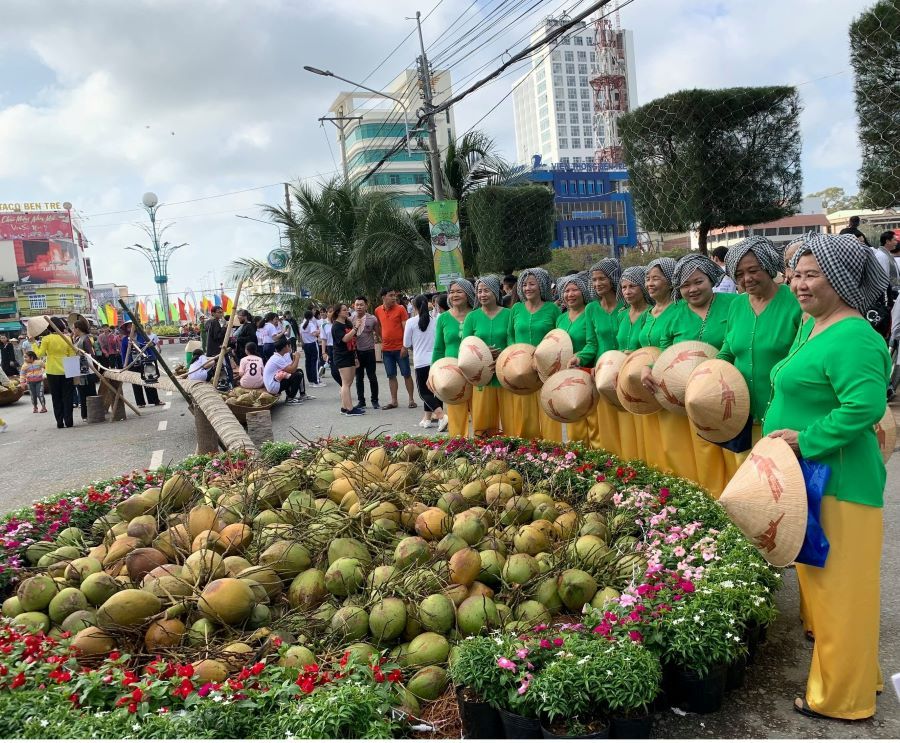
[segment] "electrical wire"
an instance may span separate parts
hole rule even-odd
[[[338,167],[331,144],[327,132],[325,131],[324,122],[321,122],[320,127],[326,140],[329,152],[334,166],[337,171]]]

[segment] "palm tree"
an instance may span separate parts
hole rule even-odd
[[[373,299],[381,286],[416,289],[431,279],[433,272],[430,244],[421,231],[421,215],[409,214],[394,202],[394,194],[385,191],[365,190],[336,179],[316,186],[299,183],[291,187],[293,207],[265,206],[264,210],[272,221],[284,229],[290,245],[286,270],[274,270],[264,262],[249,258],[237,260],[231,265],[236,277],[273,282],[297,289],[307,288],[315,299],[326,302],[347,301],[361,293]],[[285,298],[273,297],[276,302]]]
[[[458,200],[458,212],[464,263],[468,274],[477,274],[477,240],[474,233],[470,228],[466,202],[468,195],[478,188],[488,185],[515,185],[526,181],[527,167],[511,165],[498,154],[495,142],[482,131],[473,130],[465,133],[461,139],[450,142],[442,160],[441,176],[446,200]],[[425,191],[434,199],[433,180],[425,184]]]

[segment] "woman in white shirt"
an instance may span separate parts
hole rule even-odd
[[[320,327],[311,310],[307,310],[304,314],[304,319],[300,326],[300,337],[303,348],[305,363],[305,371],[308,384],[313,387],[324,387],[325,383],[320,381],[319,376],[320,355],[319,350]]]
[[[262,357],[265,363],[274,354],[274,344],[283,334],[281,330],[278,326],[278,318],[276,313],[270,312],[264,317],[262,331]]]
[[[436,321],[430,316],[428,298],[421,294],[414,298],[412,305],[415,313],[406,321],[404,332],[404,354],[412,349],[417,387],[424,404],[424,416],[418,425],[424,428],[430,428],[437,424],[439,432],[447,429],[448,420],[443,411],[442,402],[428,389],[427,384],[435,339],[435,331]]]

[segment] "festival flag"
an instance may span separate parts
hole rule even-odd
[[[223,309],[226,314],[230,313],[233,307],[233,303],[230,297],[227,296],[223,291],[221,295]]]
[[[108,304],[105,314],[111,326],[118,326],[118,314],[115,308],[112,304]]]
[[[167,318],[167,322],[169,319],[174,320],[178,318],[178,308],[175,302],[171,302],[169,308],[169,318]]]
[[[177,298],[178,312],[178,317],[180,321],[187,321],[188,317],[186,311],[186,307],[184,302],[181,298]]]
[[[157,299],[154,300],[155,310],[155,322],[158,323],[162,322],[164,318],[164,315],[161,302]]]
[[[147,311],[146,304],[143,300],[140,300],[137,307],[139,320],[142,324],[146,324],[148,321],[148,315]]]
[[[97,314],[98,320],[101,325],[108,325],[108,323],[104,309],[102,306],[97,306]]]
[[[195,307],[193,303],[189,301],[188,306],[188,314],[190,322],[195,322],[196,318],[196,312]]]

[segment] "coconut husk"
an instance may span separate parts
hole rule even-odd
[[[633,351],[623,363],[618,375],[616,392],[621,405],[626,410],[634,414],[643,415],[651,414],[660,410],[661,406],[655,396],[642,384],[641,374],[644,367],[655,363],[661,353],[659,348],[649,346]]]
[[[534,355],[535,368],[542,382],[546,382],[552,375],[566,368],[574,353],[571,337],[564,331],[560,329],[554,329],[547,333],[535,350]]]
[[[493,372],[491,366],[494,360],[490,349],[484,341],[476,336],[468,336],[461,341],[458,357],[457,365],[469,383],[475,386],[486,386],[493,379]]]
[[[619,409],[624,410],[616,391],[618,376],[624,363],[627,358],[627,354],[618,350],[608,350],[598,358],[594,368],[594,378],[595,386],[599,394],[608,402]]]
[[[663,408],[681,415],[686,415],[684,396],[688,378],[695,367],[704,361],[716,357],[718,350],[712,345],[698,341],[686,341],[674,345],[663,351],[653,368],[653,376],[657,386],[655,397]]]
[[[748,387],[741,373],[731,364],[723,360],[712,359],[700,363],[689,376],[685,394],[685,408],[688,416],[694,424],[702,438],[715,443],[723,443],[734,438],[745,428],[750,412],[750,399]]]
[[[541,380],[533,365],[535,347],[530,344],[518,343],[508,347],[498,356],[495,371],[498,380],[504,388],[518,395],[525,395],[533,393],[541,388]]]
[[[808,511],[805,481],[797,458],[790,446],[782,439],[764,437],[758,442],[725,488],[719,500],[733,522],[754,545],[768,562],[777,567],[789,565],[797,557],[804,541]]]
[[[551,376],[544,384],[541,390],[540,403],[545,413],[554,420],[565,423],[572,423],[584,419],[595,407],[599,396],[590,374],[582,369],[566,369]]]
[[[884,463],[886,464],[892,455],[896,446],[897,436],[897,428],[895,419],[891,408],[887,407],[884,415],[879,422],[875,424],[875,432]]]
[[[437,397],[446,405],[465,404],[472,397],[472,387],[468,382],[459,367],[455,357],[445,357],[433,363],[430,368],[429,377]]]

